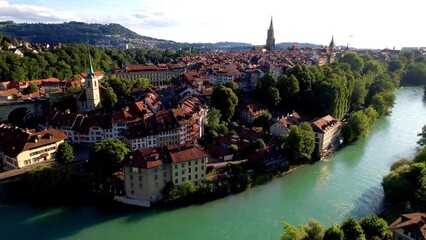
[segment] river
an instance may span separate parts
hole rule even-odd
[[[318,219],[325,225],[336,224],[350,216],[361,217],[377,213],[383,208],[383,191],[380,183],[383,175],[387,174],[390,166],[394,161],[404,157],[413,157],[420,148],[416,146],[417,134],[426,122],[426,103],[423,99],[422,87],[404,87],[396,91],[397,97],[395,106],[391,115],[379,119],[374,125],[368,137],[352,145],[343,148],[321,162],[305,166],[294,172],[262,185],[254,187],[241,193],[206,203],[170,210],[147,209],[130,207],[110,209],[106,207],[83,206],[79,207],[38,208],[22,203],[0,202],[0,239],[152,239],[156,240],[165,239],[278,239],[282,230],[282,220],[295,224],[307,223],[308,219]]]

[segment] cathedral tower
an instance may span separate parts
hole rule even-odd
[[[270,26],[267,32],[267,35],[266,46],[265,46],[267,50],[271,50],[269,51],[275,50],[275,42],[274,33],[272,17],[271,18]]]

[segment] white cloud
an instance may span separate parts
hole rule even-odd
[[[7,1],[0,1],[0,20],[11,20],[21,22],[53,22],[76,21],[81,21],[81,18],[69,12],[63,11],[58,11],[54,9],[25,4],[11,4]]]

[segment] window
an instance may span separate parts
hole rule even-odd
[[[178,182],[178,179],[175,179],[175,184],[179,183]]]
[[[191,175],[190,176],[189,174],[188,179],[191,180]]]
[[[195,171],[198,171],[198,167],[195,167]]]
[[[204,163],[204,159],[203,160],[202,158],[201,163]]]
[[[167,172],[163,172],[163,176],[164,178],[167,177]]]
[[[188,164],[188,166],[191,166],[191,161],[189,161]]]
[[[158,175],[156,173],[154,179],[157,180],[158,179]]]
[[[194,178],[195,176],[195,179],[198,179],[198,174],[195,174]]]
[[[188,173],[191,173],[191,168],[189,168],[188,171]]]
[[[185,174],[185,170],[182,170],[181,174]]]
[[[138,169],[139,168],[133,167],[132,170],[133,173],[138,173],[139,172]]]
[[[143,187],[142,183],[139,183],[139,188],[142,189]]]
[[[178,171],[175,171],[175,176],[178,176]]]
[[[204,166],[201,166],[201,170],[204,170]]]
[[[133,175],[129,175],[129,178],[132,182],[133,178]]]

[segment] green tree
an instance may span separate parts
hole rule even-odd
[[[256,140],[254,146],[255,144],[255,149],[262,149],[266,147],[266,145],[263,139],[258,139]]]
[[[305,122],[299,127],[293,125],[290,128],[289,136],[285,137],[284,144],[284,150],[288,155],[292,163],[295,164],[301,163],[307,160],[310,160],[315,147],[315,137],[312,128],[309,124]]]
[[[302,227],[306,235],[303,239],[306,240],[322,240],[324,235],[325,230],[324,227],[319,221],[315,220],[309,220],[308,225],[303,225]]]
[[[228,147],[228,151],[232,154],[236,154],[237,153],[239,149],[237,145],[233,144],[232,144]]]
[[[229,82],[224,84],[225,86],[229,88],[235,93],[237,93],[238,89],[238,84],[236,82],[232,81]]]
[[[264,131],[268,131],[270,126],[270,122],[272,118],[272,116],[270,112],[268,111],[264,111],[258,118],[254,120],[253,125],[256,126],[262,127]]]
[[[124,143],[117,139],[107,139],[96,143],[91,147],[89,155],[89,166],[96,176],[103,178],[109,178],[113,176],[111,175],[120,169],[120,164],[128,152],[128,149]]]
[[[214,88],[211,98],[212,107],[217,109],[220,111],[221,115],[221,120],[227,122],[231,119],[234,114],[235,108],[238,103],[238,98],[235,93],[231,89],[224,86],[224,85],[220,84]]]
[[[28,193],[31,200],[38,202],[46,203],[51,202],[57,197],[56,195],[60,187],[61,181],[61,174],[56,169],[49,166],[39,166],[25,175],[23,181],[25,185],[28,189]]]
[[[392,72],[395,72],[399,70],[403,70],[404,68],[404,63],[400,60],[393,60],[391,61],[390,61],[388,66],[388,70]]]
[[[350,217],[342,223],[340,228],[343,230],[345,238],[345,240],[365,240],[365,238],[363,230],[360,224],[354,217]]]
[[[133,88],[149,88],[153,86],[150,82],[150,80],[146,78],[140,78],[136,80],[133,85]]]
[[[103,96],[102,101],[102,105],[105,109],[106,111],[111,112],[116,104],[117,104],[118,100],[117,96],[114,91],[112,87],[107,87],[107,88],[104,95]]]
[[[366,239],[372,239],[373,237],[377,237],[381,239],[386,235],[389,230],[388,229],[388,225],[386,221],[376,216],[371,216],[363,218],[360,220],[360,224],[364,232]]]
[[[373,96],[371,103],[371,104],[380,116],[384,115],[389,113],[391,108],[394,106],[395,100],[396,98],[394,93],[390,91],[384,91],[386,92],[379,93]]]
[[[215,108],[213,108],[208,112],[207,119],[205,126],[210,130],[217,130],[219,126],[221,117],[221,114],[219,110]]]
[[[355,141],[359,139],[365,138],[368,134],[371,126],[369,118],[361,111],[358,111],[353,114],[350,117],[347,124],[344,127],[342,131],[343,139],[344,137],[345,141],[349,143]]]
[[[298,94],[300,90],[299,83],[297,79],[294,75],[290,75],[290,77],[287,77],[284,73],[278,80],[277,85],[280,94],[281,100],[282,105],[288,105],[288,104],[292,105],[294,103],[292,103],[296,95],[297,94]]]
[[[340,62],[344,63],[348,63],[353,71],[361,72],[363,70],[364,66],[364,62],[362,58],[358,55],[354,53],[347,53],[349,54],[345,54],[342,58],[339,59],[339,64]]]
[[[393,162],[390,168],[390,171],[394,171],[399,168],[403,166],[410,166],[413,162],[413,161],[407,158],[403,158],[399,160],[394,162],[394,164]]]
[[[301,240],[305,238],[306,237],[306,233],[304,231],[301,227],[296,227],[286,222],[283,222],[283,225],[284,231],[281,235],[280,239],[283,240]]]
[[[422,128],[422,132],[417,135],[421,137],[420,138],[417,142],[417,145],[418,143],[421,147],[422,146],[426,145],[426,126],[425,124]]]
[[[59,144],[55,157],[56,161],[59,163],[63,164],[70,163],[74,161],[74,153],[73,148],[68,142],[64,142],[60,144]]]
[[[261,101],[264,102],[267,106],[271,106],[273,108],[277,106],[281,101],[280,94],[279,96],[279,91],[276,87],[272,86],[266,89],[264,99]]]
[[[338,227],[339,226],[332,225],[325,231],[324,235],[323,240],[344,240],[344,234],[343,230]]]
[[[31,82],[28,86],[28,87],[24,89],[23,93],[26,94],[37,93],[39,92],[39,88],[35,83]]]
[[[375,60],[370,60],[365,62],[364,69],[363,69],[365,73],[372,72],[375,74],[380,74],[384,72],[384,68],[382,64],[379,61]]]

